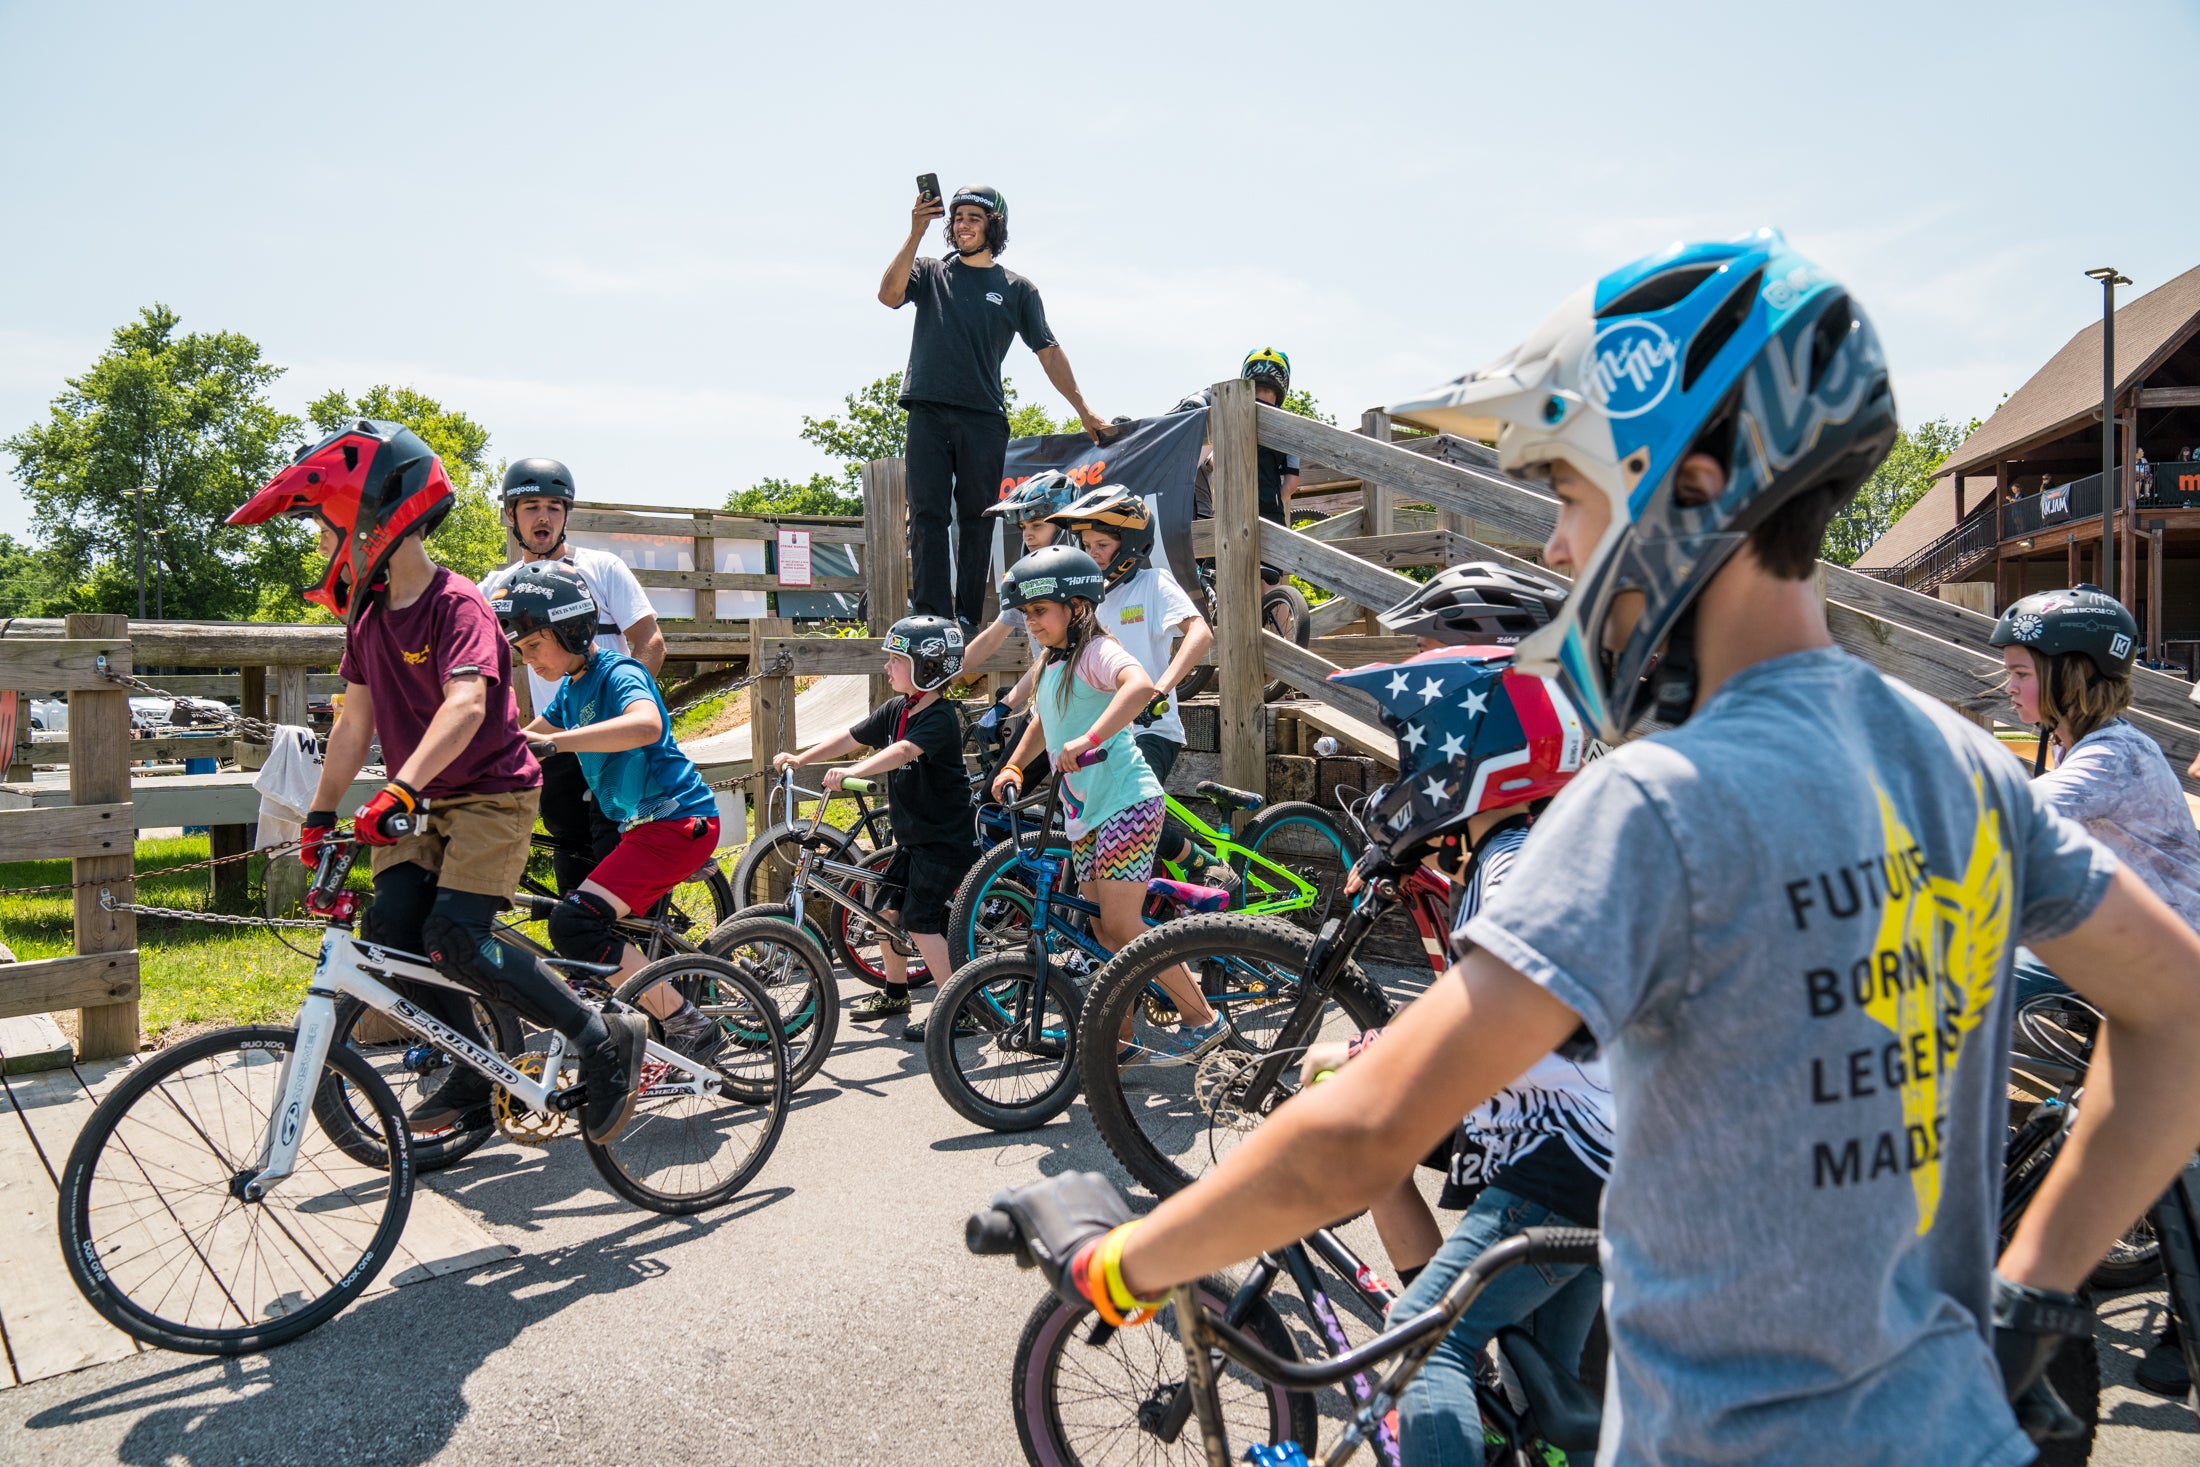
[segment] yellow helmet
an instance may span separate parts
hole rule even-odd
[[[1288,356],[1280,350],[1270,347],[1261,347],[1249,353],[1241,366],[1240,377],[1258,383],[1266,380],[1278,386],[1279,399],[1289,396],[1291,369]]]

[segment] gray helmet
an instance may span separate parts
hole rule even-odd
[[[1463,563],[1443,571],[1377,617],[1382,626],[1392,634],[1412,635],[1452,645],[1512,646],[1550,621],[1566,598],[1567,590],[1554,582],[1489,561]]]
[[[883,650],[889,654],[900,654],[909,658],[912,666],[912,680],[920,692],[931,692],[959,674],[962,668],[964,641],[960,626],[953,619],[932,615],[918,614],[905,617],[892,624],[884,640]]]
[[[540,497],[560,499],[570,506],[576,498],[573,474],[564,464],[553,459],[538,457],[523,459],[509,466],[503,479],[501,500],[507,510],[521,498]]]
[[[1021,610],[1039,601],[1067,602],[1074,597],[1082,597],[1097,606],[1105,597],[1105,579],[1101,568],[1089,554],[1071,545],[1057,544],[1027,554],[1011,566],[1001,585],[1001,603],[1005,608]]]
[[[1995,647],[2022,645],[2049,657],[2081,652],[2089,657],[2105,678],[2129,679],[2137,657],[2137,625],[2130,610],[2089,582],[2068,590],[2052,590],[2027,596],[2011,604],[2000,617],[1988,641]]]
[[[1023,480],[985,510],[984,515],[1003,518],[1012,526],[1020,526],[1032,520],[1046,519],[1071,503],[1078,495],[1078,486],[1062,471],[1044,471]]]

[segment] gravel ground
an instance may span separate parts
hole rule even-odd
[[[961,1221],[997,1187],[1076,1167],[1114,1171],[1080,1104],[1047,1128],[1015,1137],[976,1133],[943,1105],[893,1020],[883,1030],[850,1024],[826,1071],[798,1101],[778,1150],[751,1193],[702,1219],[666,1219],[631,1209],[601,1188],[581,1149],[567,1141],[536,1152],[499,1143],[427,1184],[465,1204],[522,1253],[506,1264],[381,1294],[308,1337],[267,1355],[226,1362],[155,1353],[14,1389],[0,1398],[0,1461],[51,1464],[399,1464],[533,1460],[678,1467],[690,1463],[1015,1463],[1021,1460],[1008,1400],[1009,1369],[1021,1325],[1044,1289],[1036,1276],[962,1251]],[[2129,1367],[2160,1325],[2161,1298],[2141,1293],[2104,1310],[2102,1336],[2111,1382],[2095,1462],[2137,1466],[2200,1461],[2194,1419],[2179,1406],[2128,1389]],[[1379,1259],[1362,1222],[1347,1237]]]

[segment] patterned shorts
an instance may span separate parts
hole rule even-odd
[[[1164,821],[1164,800],[1159,795],[1126,808],[1071,845],[1075,873],[1080,880],[1127,880],[1145,883],[1150,877]]]

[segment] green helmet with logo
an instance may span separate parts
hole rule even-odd
[[[1094,558],[1076,546],[1057,544],[1027,554],[1011,566],[1001,585],[1001,604],[1008,609],[1023,610],[1035,603],[1045,601],[1067,603],[1080,596],[1097,606],[1106,596],[1105,576]]]

